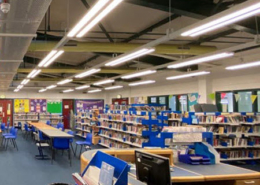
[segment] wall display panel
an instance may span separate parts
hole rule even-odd
[[[47,111],[47,100],[45,99],[30,99],[30,112],[32,112],[43,113]]]
[[[188,101],[189,107],[189,111],[194,112],[195,111],[194,107],[197,103],[198,105],[199,98],[199,94],[197,93],[191,93],[189,94],[188,95]]]
[[[14,99],[14,112],[17,113],[26,113],[30,112],[30,103],[29,99]]]
[[[132,97],[131,100],[131,104],[147,104],[148,102],[148,97],[144,96],[142,97]]]
[[[99,113],[103,113],[104,105],[104,100],[97,99],[99,100],[76,100],[75,103],[76,112],[80,112],[83,111],[85,112],[93,109],[97,109],[101,112]]]
[[[171,111],[176,111],[176,106],[177,108],[176,103],[176,96],[172,95],[169,95],[169,107]]]
[[[51,113],[55,113],[60,114],[62,113],[62,101],[60,100],[47,100],[47,112]]]
[[[238,111],[241,112],[253,112],[252,100],[251,99],[252,92],[250,91],[246,91],[244,92],[239,92],[237,93],[241,96],[240,97],[238,101]]]

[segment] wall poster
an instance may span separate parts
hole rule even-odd
[[[103,113],[104,105],[104,100],[77,100],[75,101],[76,107],[75,105],[76,109],[76,112],[82,111],[86,112],[86,111],[94,109],[98,109],[99,111],[99,113]]]
[[[62,101],[60,100],[47,100],[47,112],[52,113],[62,114]]]
[[[26,113],[30,112],[30,106],[29,99],[14,99],[14,112],[17,113]]]
[[[45,99],[30,99],[30,111],[33,112],[42,113],[47,111],[47,100]]]

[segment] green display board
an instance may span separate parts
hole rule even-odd
[[[48,100],[47,103],[47,112],[52,113],[57,113],[61,114],[62,112],[62,101],[60,100]]]

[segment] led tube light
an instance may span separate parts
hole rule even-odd
[[[42,66],[47,67],[61,55],[65,52],[62,50],[61,50],[59,51],[50,59],[48,59],[50,60],[46,62],[46,63]]]
[[[31,78],[33,74],[37,72],[37,70],[35,69],[32,71],[31,71],[27,77],[27,78]]]
[[[41,67],[54,56],[57,52],[57,50],[54,50],[52,51],[42,60],[38,66]]]
[[[32,74],[31,78],[33,78],[37,76],[41,71],[42,70],[35,70],[37,71],[33,74]]]
[[[94,85],[101,85],[105,84],[112,83],[116,80],[105,80],[103,81],[99,81],[101,82],[94,83]]]
[[[56,84],[60,85],[63,85],[73,81],[73,79],[67,79],[62,81],[61,81]]]
[[[102,69],[92,69],[88,71],[87,71],[75,76],[75,78],[82,78],[90,75],[96,73],[100,71]]]
[[[23,85],[20,85],[16,88],[18,89],[22,89],[23,87]]]
[[[49,86],[45,89],[52,89],[58,86],[56,85],[52,85],[50,86]]]
[[[17,92],[21,89],[15,89],[14,92]]]
[[[113,2],[106,7],[103,11],[86,26],[76,37],[82,37],[91,29],[98,23],[107,15],[123,1],[124,0],[113,0]]]
[[[210,72],[204,71],[200,72],[192,73],[181,75],[169,77],[165,78],[168,80],[175,80],[185,78],[197,76],[205,75],[210,74]]]
[[[123,86],[113,86],[105,88],[105,90],[111,90],[116,89],[123,88]]]
[[[77,87],[74,89],[78,90],[85,89],[91,87],[88,85],[84,85],[82,86]]]
[[[74,37],[88,22],[103,8],[109,1],[110,0],[99,0],[91,9],[78,23],[68,34],[67,36],[70,37]]]
[[[225,52],[223,53],[221,53],[217,54],[204,57],[188,61],[177,64],[174,64],[167,67],[170,68],[179,68],[183,67],[197,64],[207,62],[216,60],[224,58],[226,58],[230,57],[234,55],[234,53],[230,52],[232,53]]]
[[[154,52],[156,50],[153,48],[151,49],[146,48],[142,49],[128,55],[121,57],[118,58],[104,65],[107,66],[114,66],[128,61],[144,55]]]
[[[103,90],[98,89],[96,90],[92,90],[87,92],[90,93],[101,92]]]
[[[254,62],[242,64],[232,66],[226,67],[226,70],[237,70],[241,69],[254,67],[259,66],[260,66],[260,61],[256,61],[258,62]]]
[[[69,90],[64,90],[63,93],[73,92],[75,90],[71,89],[67,89]]]
[[[22,85],[26,85],[30,80],[31,79],[24,79],[21,83]]]
[[[189,36],[194,37],[217,29],[228,25],[239,21],[260,13],[260,3],[256,3],[256,4],[250,6],[234,12],[228,15],[227,15],[215,20],[200,26],[185,32],[180,35],[184,36]]]
[[[39,90],[39,92],[44,92],[48,90],[46,89],[43,89]]]
[[[132,74],[121,77],[123,79],[129,79],[141,76],[143,76],[155,73],[158,71],[154,70],[147,70],[149,71],[144,71]]]
[[[136,86],[148,84],[155,83],[155,81],[153,80],[149,80],[147,81],[141,81],[129,84],[129,86]]]

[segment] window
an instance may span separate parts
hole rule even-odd
[[[166,97],[159,97],[159,104],[162,105],[166,105]]]
[[[233,93],[221,93],[221,98],[220,105],[221,103],[222,112],[234,112],[233,105]]]
[[[187,99],[187,95],[180,95],[179,98],[179,111],[188,111],[188,107],[187,104],[188,106]]]
[[[240,96],[238,102],[238,111],[241,112],[253,112],[253,108],[251,98],[252,92],[250,91],[247,91],[243,92],[238,92],[239,96]]]
[[[176,96],[174,96],[170,95],[169,98],[169,107],[171,110],[172,111],[176,111]]]

